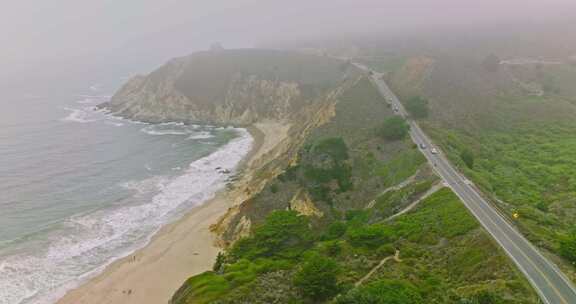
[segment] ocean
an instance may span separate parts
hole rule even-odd
[[[188,210],[212,197],[218,189],[222,189],[235,172],[235,168],[251,148],[252,139],[245,129],[171,123],[152,125],[121,119],[96,110],[95,105],[106,101],[125,78],[118,77],[104,84],[87,83],[83,85],[54,84],[50,90],[6,92],[0,93],[0,230],[0,304],[38,304],[53,303],[68,290],[102,271],[106,265],[144,246],[160,227],[181,217]]]

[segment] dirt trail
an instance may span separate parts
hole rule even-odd
[[[405,180],[398,184],[385,189],[376,197],[379,197],[390,191],[396,191],[403,188],[413,182],[414,182],[420,171],[417,171],[416,173]],[[374,199],[367,204],[365,208],[366,209],[372,208],[375,204],[377,200]]]
[[[393,259],[397,262],[401,262],[401,260],[399,256],[400,252],[399,250],[396,250],[394,255],[392,256],[385,257],[385,258],[381,260],[381,262],[377,265],[367,274],[354,284],[355,288],[361,285],[366,281],[377,271],[389,260]]]
[[[445,186],[441,183],[435,183],[430,189],[409,205],[405,207],[405,208],[391,216],[384,221],[388,221],[393,219],[408,212],[417,206],[420,202],[424,200],[437,191],[444,187]]]
[[[440,189],[445,186],[441,183],[436,183],[425,193],[405,208],[397,213],[387,218],[385,221],[387,221],[406,213],[411,210],[415,207],[422,201]],[[355,288],[361,285],[366,281],[377,271],[389,260],[393,259],[397,262],[402,262],[399,256],[400,252],[399,250],[396,250],[394,255],[386,257],[380,261],[380,263],[370,270],[367,274],[354,284]],[[399,189],[410,183],[412,181],[411,177],[404,182],[396,186],[388,188],[383,192],[385,193],[396,188]]]

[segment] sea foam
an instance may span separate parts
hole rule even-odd
[[[179,175],[171,178],[155,176],[149,179],[123,184],[124,187],[134,190],[134,196],[144,196],[147,192],[151,194],[147,199],[100,210],[70,218],[46,240],[42,240],[44,246],[38,246],[37,250],[14,250],[10,253],[0,254],[0,304],[53,303],[71,289],[102,271],[109,264],[117,259],[128,255],[147,244],[153,235],[162,226],[178,218],[183,212],[213,197],[218,190],[224,187],[227,177],[221,170],[229,170],[233,173],[241,160],[251,148],[253,140],[245,129],[235,129],[239,136],[212,154],[194,161]]]
[[[70,112],[65,118],[64,118],[60,120],[70,122],[87,123],[92,122],[97,120],[98,119],[91,117],[93,116],[91,112],[91,107],[84,108],[78,109],[65,107],[64,109]]]
[[[64,107],[63,109],[70,112],[67,116],[61,119],[61,121],[70,122],[85,123],[92,122],[108,118],[105,111],[96,108],[95,105],[100,104],[109,100],[111,96],[107,95],[78,95],[78,97],[83,98],[76,101],[77,104],[81,104],[86,106],[80,108],[72,107]]]
[[[214,137],[210,132],[199,130],[203,127],[196,125],[187,125],[179,123],[163,123],[165,124],[150,125],[145,127],[140,130],[149,135],[188,135],[188,139],[205,139]]]

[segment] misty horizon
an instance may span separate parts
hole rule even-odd
[[[55,2],[29,1],[9,3],[0,14],[0,37],[3,49],[0,64],[4,67],[0,82],[39,76],[45,68],[64,67],[63,73],[73,73],[87,67],[97,71],[99,66],[124,64],[144,67],[148,70],[172,58],[208,48],[211,43],[219,42],[226,48],[242,48],[266,45],[271,41],[289,41],[330,37],[337,38],[367,33],[382,36],[422,35],[456,31],[464,32],[464,36],[494,31],[515,32],[540,30],[553,32],[573,22],[571,16],[576,4],[569,0],[539,1],[462,1],[446,0],[430,2],[421,0],[401,1],[292,1],[288,3],[252,0],[236,1],[232,4],[227,1],[214,1],[208,4],[197,1],[170,1],[166,2],[142,1],[118,2],[114,1],[82,2],[63,0]]]

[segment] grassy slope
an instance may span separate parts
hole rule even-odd
[[[390,224],[398,239],[396,245],[401,251],[402,263],[391,263],[379,272],[377,278],[391,278],[408,280],[415,284],[427,300],[426,303],[449,303],[461,298],[468,298],[482,290],[489,290],[508,303],[536,303],[536,297],[527,283],[484,231],[480,229],[477,223],[451,191],[444,188],[424,201],[419,209],[400,217]]]
[[[390,261],[372,275],[363,285],[369,285],[382,280],[393,280],[413,285],[423,300],[409,303],[454,303],[476,299],[479,294],[489,294],[498,301],[492,303],[537,303],[537,298],[527,283],[468,213],[450,190],[442,189],[424,201],[419,208],[388,223],[378,222],[368,223],[370,211],[349,213],[345,221],[340,222],[348,232],[336,237],[325,230],[309,232],[314,234],[314,241],[306,245],[302,254],[288,258],[277,256],[270,258],[242,259],[229,263],[221,273],[210,272],[191,278],[186,284],[191,292],[176,303],[318,303],[302,296],[293,282],[294,277],[308,256],[317,255],[328,257],[337,263],[339,269],[337,278],[339,289],[332,295],[354,293],[353,285],[362,278],[384,258],[392,253],[394,248],[400,249],[401,262]],[[373,231],[367,237],[365,231]]]

